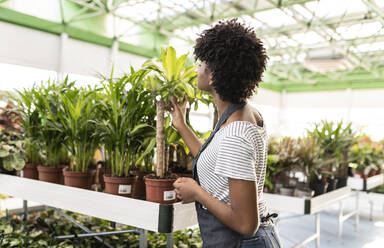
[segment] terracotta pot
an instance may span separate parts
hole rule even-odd
[[[179,177],[186,177],[193,178],[193,177],[192,173],[174,173]]]
[[[104,174],[105,188],[105,193],[127,197],[131,197],[132,191],[132,186],[134,179],[134,177],[127,177],[129,178],[121,177],[113,177],[112,178],[110,174]]]
[[[37,166],[38,173],[38,177],[40,181],[50,182],[53,183],[60,184],[60,174],[62,174],[62,172],[63,168],[57,167],[51,167],[39,165],[40,166]]]
[[[38,176],[37,165],[35,164],[31,164],[29,163],[24,166],[23,170],[22,170],[24,175],[22,176],[25,178],[34,179],[38,180]]]
[[[91,173],[90,171],[84,172],[77,172],[69,171],[68,167],[63,169],[64,181],[64,185],[80,188],[86,189],[90,189],[91,187]]]
[[[104,190],[105,189],[105,185],[104,176],[106,174],[110,174],[112,173],[111,169],[107,169],[102,167],[101,169],[100,167],[99,174],[99,181],[101,186],[101,190]]]
[[[65,185],[64,184],[64,180],[63,169],[67,168],[68,170],[69,166],[70,165],[59,165],[60,171],[60,175],[59,184]]]
[[[368,177],[371,177],[376,175],[376,170],[371,169],[368,174]]]
[[[144,175],[145,177],[148,173],[139,172],[135,171],[131,171],[133,172],[131,173],[135,175],[134,183],[133,181],[132,195],[131,197],[136,199],[140,199],[144,200],[146,196],[146,188],[144,180]]]
[[[171,204],[177,202],[176,194],[174,190],[173,183],[177,180],[175,179],[154,179],[150,178],[146,177],[144,177],[146,188],[146,200],[149,201],[164,204]]]

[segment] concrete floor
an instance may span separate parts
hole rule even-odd
[[[360,222],[358,232],[355,232],[355,218],[354,216],[344,222],[342,239],[338,241],[338,218],[339,204],[332,205],[328,210],[321,212],[320,217],[320,248],[384,248],[384,213],[383,209],[384,199],[384,195],[360,193]],[[303,240],[315,232],[315,215],[296,216],[288,213],[280,213],[278,227],[283,248],[293,247],[297,243]],[[344,215],[352,211],[355,207],[355,197],[344,200]],[[369,220],[370,214],[370,207],[369,200],[374,200],[372,220]],[[312,248],[316,248],[316,242],[313,241],[302,247]]]

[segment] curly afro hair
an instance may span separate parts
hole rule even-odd
[[[261,40],[257,38],[252,28],[247,27],[238,22],[236,18],[226,21],[221,21],[213,27],[202,32],[197,39],[194,49],[194,56],[201,61],[205,61],[212,74],[213,87],[219,95],[223,101],[228,101],[234,103],[238,103],[245,102],[247,98],[253,95],[256,88],[262,80],[262,74],[265,70],[268,57],[264,48]]]

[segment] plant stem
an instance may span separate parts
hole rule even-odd
[[[157,153],[157,158],[156,175],[161,178],[164,176],[165,152],[165,147],[164,126],[164,118],[165,104],[163,100],[161,100],[156,102],[157,112],[157,121],[156,125],[157,129],[156,133]]]

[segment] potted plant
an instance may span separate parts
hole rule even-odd
[[[74,89],[68,90],[63,94],[59,93],[60,105],[59,103],[60,108],[57,115],[59,121],[50,123],[52,124],[51,128],[61,132],[64,138],[64,143],[63,143],[70,155],[70,167],[63,169],[64,179],[64,184],[70,186],[88,189],[91,187],[91,179],[92,173],[88,169],[88,167],[91,163],[96,150],[99,145],[99,141],[96,134],[95,136],[96,126],[94,121],[98,119],[100,114],[99,114],[97,106],[99,94],[97,89],[85,89]]]
[[[37,165],[41,164],[42,160],[41,148],[38,140],[39,140],[41,121],[39,114],[34,105],[34,99],[33,90],[36,86],[34,85],[31,90],[25,89],[21,91],[17,91],[17,96],[11,96],[18,104],[18,112],[21,117],[21,122],[23,130],[25,141],[25,147],[26,163],[23,169],[23,177],[33,179],[38,179]]]
[[[350,155],[351,157],[351,164],[354,166],[356,175],[357,173],[362,178],[367,178],[376,175],[377,173],[381,173],[381,165],[383,162],[383,157],[381,156],[382,150],[382,146],[380,143],[372,141],[371,138],[366,135],[361,136],[357,137],[357,143],[353,145]]]
[[[74,86],[74,82],[68,84],[68,77],[61,83],[57,83],[54,81],[48,80],[46,83],[42,84],[40,88],[34,88],[32,92],[34,96],[34,103],[35,107],[38,112],[41,119],[41,125],[39,139],[44,155],[43,163],[37,167],[39,180],[55,183],[63,183],[63,176],[62,171],[67,159],[67,152],[64,147],[64,133],[55,126],[59,121],[59,117],[60,99],[59,94],[63,94]]]
[[[0,93],[0,102],[6,106],[0,108],[0,173],[3,173],[12,175],[16,175],[17,171],[15,170],[20,170],[24,167],[25,163],[25,153],[24,149],[25,143],[21,133],[20,116],[15,109],[16,107],[9,97],[4,94]]]
[[[149,61],[144,64],[144,69],[150,71],[150,75],[146,78],[145,86],[152,94],[156,99],[156,110],[157,114],[156,125],[156,175],[149,175],[145,177],[146,191],[146,200],[165,204],[175,202],[176,199],[173,184],[177,177],[171,175],[168,171],[166,162],[165,139],[165,125],[170,126],[170,118],[164,118],[166,108],[170,108],[169,98],[173,95],[180,99],[184,97],[193,97],[193,81],[196,80],[196,70],[195,66],[186,66],[187,53],[178,58],[173,47],[161,51],[161,57],[158,61],[161,65],[153,61]]]
[[[323,161],[322,172],[321,177],[324,184],[330,183],[331,186],[337,184],[336,188],[345,187],[348,175],[348,166],[349,162],[348,157],[349,151],[354,141],[355,133],[352,129],[352,123],[345,124],[341,121],[336,123],[332,122],[323,121],[315,124],[313,130],[307,130],[307,134],[315,139],[316,144],[321,148],[321,157]],[[336,179],[338,183],[334,183]]]
[[[143,90],[141,82],[142,77],[136,74],[144,75],[146,71],[140,71],[136,72],[132,69],[131,74],[115,79],[111,76],[108,80],[104,78],[103,83],[104,93],[100,99],[99,110],[102,116],[94,122],[97,128],[96,133],[99,137],[105,152],[105,163],[112,173],[103,175],[105,183],[105,192],[111,194],[130,197],[133,192],[133,186],[135,176],[131,174],[131,166],[140,163],[142,159],[137,159],[136,155],[143,141],[149,137],[153,139],[155,135],[155,127],[147,123],[147,115],[151,108],[155,109],[151,103],[152,98],[149,93]],[[154,147],[154,141],[153,144],[147,150],[148,154]],[[144,152],[142,158],[147,154]]]

